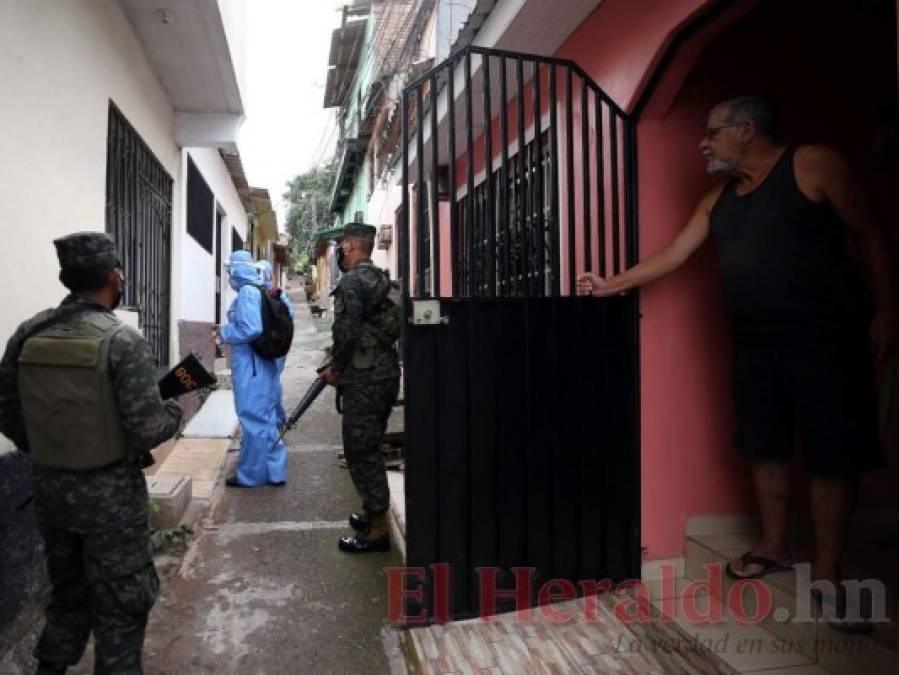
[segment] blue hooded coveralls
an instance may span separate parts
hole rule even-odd
[[[243,432],[237,466],[236,478],[241,485],[254,486],[284,482],[286,478],[286,453],[282,443],[270,451],[278,435],[274,392],[277,379],[277,366],[274,360],[262,358],[253,349],[250,343],[262,333],[261,294],[259,289],[260,279],[249,251],[235,251],[230,254],[230,286],[239,293],[227,312],[228,322],[220,328],[221,341],[231,346],[231,368],[236,409]]]
[[[282,357],[275,360],[276,365],[277,375],[275,385],[275,392],[276,408],[278,428],[282,428],[286,421],[286,414],[283,405],[283,390],[281,382],[281,375],[284,369],[286,361],[286,357]],[[261,277],[263,287],[267,290],[271,290],[273,283],[273,271],[271,263],[266,260],[262,260],[257,263],[257,267]],[[287,294],[282,289],[281,298],[285,304],[291,317],[294,315],[292,304]]]

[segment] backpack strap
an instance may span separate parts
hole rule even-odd
[[[385,285],[384,291],[373,305],[369,312],[363,316],[363,320],[367,320],[373,317],[379,310],[388,296],[391,288],[391,283],[389,271],[383,270],[379,270],[384,277]]]
[[[101,311],[98,307],[86,304],[80,303],[62,309],[57,313],[45,320],[40,322],[31,328],[23,337],[18,346],[18,350],[14,355],[14,360],[17,361],[25,342],[33,336],[54,325],[61,322],[78,313],[89,311]]]

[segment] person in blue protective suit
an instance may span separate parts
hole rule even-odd
[[[269,485],[284,486],[286,479],[286,455],[282,446],[271,450],[278,436],[274,393],[277,376],[277,366],[274,360],[262,358],[252,349],[251,342],[262,333],[262,301],[261,280],[251,255],[245,251],[231,252],[227,269],[231,286],[238,294],[228,311],[228,323],[218,327],[218,337],[222,342],[231,346],[231,370],[236,409],[242,430],[242,436],[236,473],[225,480],[228,487],[249,487]]]
[[[277,417],[277,424],[279,429],[283,426],[286,420],[286,414],[283,405],[283,390],[281,382],[281,375],[284,369],[286,361],[286,357],[282,357],[275,360],[277,371],[276,385],[274,394],[276,403],[275,406]],[[273,269],[271,263],[266,260],[262,260],[257,263],[257,267],[264,288],[270,292],[273,287]],[[281,289],[281,297],[288,309],[291,318],[294,313],[292,304],[286,292]]]

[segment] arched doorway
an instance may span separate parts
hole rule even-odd
[[[716,3],[682,29],[657,68],[635,109],[638,119],[641,251],[656,251],[680,230],[699,198],[715,181],[705,174],[697,149],[708,109],[718,101],[740,94],[761,93],[772,99],[780,113],[780,139],[790,144],[825,143],[843,152],[866,189],[882,226],[899,242],[899,213],[894,192],[899,180],[899,153],[897,149],[897,8],[894,0],[837,1],[822,3],[811,0],[739,2]],[[642,335],[665,335],[666,340],[645,341],[642,357],[643,381],[644,494],[660,494],[655,507],[644,502],[644,533],[652,556],[674,554],[673,517],[746,511],[753,507],[745,467],[731,449],[730,347],[712,251],[703,250],[677,277],[644,291]],[[895,493],[896,468],[866,477],[865,501],[868,507],[899,507]]]

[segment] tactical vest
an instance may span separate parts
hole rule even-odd
[[[78,470],[99,468],[123,459],[129,455],[114,389],[108,370],[109,345],[113,336],[125,327],[117,318],[98,312],[90,312],[71,322],[49,327],[26,340],[19,355],[18,382],[28,441],[33,460],[36,464],[52,468]]]
[[[370,301],[371,306],[364,308],[361,331],[352,356],[351,364],[354,369],[361,371],[372,370],[379,355],[393,351],[393,345],[397,338],[393,336],[392,327],[385,328],[385,318],[389,321],[395,318],[390,309],[392,285],[388,275],[369,260],[362,260],[353,270],[360,270],[364,268],[371,269],[384,278],[386,286],[380,297]],[[334,311],[336,317],[343,313],[343,302],[339,286],[331,292],[335,297]]]

